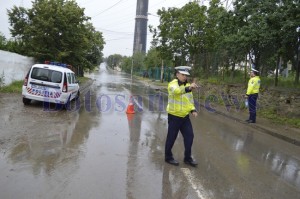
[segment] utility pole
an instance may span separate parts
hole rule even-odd
[[[164,81],[164,65],[163,60],[162,58],[161,72],[161,83],[165,82]]]
[[[132,60],[131,67],[131,80],[132,82],[133,74],[133,57],[132,55],[132,59],[131,62]]]
[[[300,68],[300,27],[299,25],[296,29],[298,39],[297,42],[297,59],[296,68],[297,66],[296,71],[295,84],[299,84]]]
[[[148,4],[149,4],[148,0],[137,0],[136,14],[135,23],[134,39],[133,50],[133,54],[139,52],[146,53],[147,32],[148,14]]]

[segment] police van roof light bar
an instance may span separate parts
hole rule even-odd
[[[67,66],[68,65],[63,63],[50,61],[45,61],[44,64],[52,65],[59,66],[66,68]]]

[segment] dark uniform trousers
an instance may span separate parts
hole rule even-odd
[[[178,135],[179,129],[184,139],[185,154],[184,152],[184,160],[190,161],[191,157],[191,149],[193,142],[194,135],[192,125],[190,120],[189,115],[183,118],[168,114],[168,133],[165,146],[165,160],[171,160],[173,159],[172,148],[175,142]]]
[[[250,114],[249,120],[253,120],[251,121],[256,122],[256,104],[258,96],[258,94],[250,94],[248,98],[249,106],[249,116]]]

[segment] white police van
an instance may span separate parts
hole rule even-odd
[[[35,100],[40,101],[65,105],[70,101],[79,97],[80,94],[78,81],[76,80],[74,72],[68,68],[66,64],[62,64],[53,62],[45,62],[45,64],[36,64],[31,67],[24,80],[24,83],[22,87],[22,93],[24,106],[30,104],[31,100]]]

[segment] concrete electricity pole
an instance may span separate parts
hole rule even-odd
[[[136,14],[135,23],[134,40],[133,49],[133,53],[141,52],[146,53],[147,33],[147,25],[148,19],[147,15],[148,11],[148,0],[137,0]]]

